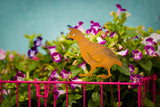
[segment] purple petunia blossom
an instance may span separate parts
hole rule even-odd
[[[68,72],[64,69],[63,69],[60,74],[63,79],[68,79],[71,73],[72,72]]]
[[[142,52],[141,52],[138,50],[134,50],[132,51],[133,57],[135,60],[140,60],[142,57]]]
[[[84,60],[82,63],[77,66],[80,67],[85,71],[86,69],[86,62]]]
[[[114,37],[116,33],[115,32],[111,32],[110,37],[113,38]]]
[[[53,61],[58,62],[62,61],[61,60],[61,54],[57,53],[59,52],[54,52],[52,55],[52,57]]]
[[[36,47],[31,47],[30,51],[29,49],[28,52],[28,56],[31,58],[37,55],[38,52]]]
[[[130,64],[128,67],[130,71],[130,73],[134,73],[134,71],[135,69],[133,64]]]
[[[59,79],[60,77],[58,73],[55,72],[57,72],[57,68],[54,69],[56,70],[53,70],[49,78],[51,82],[52,81],[58,81],[58,77]],[[62,84],[56,84],[57,87],[61,87]]]
[[[56,53],[56,46],[49,46],[48,49],[50,51],[49,54],[52,55],[55,51]]]
[[[103,29],[99,28],[102,26],[97,22],[92,21],[90,22],[91,24],[91,28],[86,30],[87,35],[88,34],[92,34],[95,35],[100,31]]]
[[[41,40],[42,42],[42,36],[41,38],[40,36],[36,38],[38,39],[34,41],[34,46],[37,47],[42,46]]]
[[[23,81],[26,76],[26,75],[18,71],[17,70],[16,76],[15,74],[14,80]]]
[[[69,85],[73,91],[74,90],[75,90],[76,87],[81,87],[81,85],[79,84],[71,84]],[[82,82],[82,80],[80,79],[77,78],[79,77],[75,77],[71,80],[70,78],[70,81],[77,82]]]
[[[132,74],[131,73],[130,78],[133,84],[134,83],[138,83],[139,81],[142,77],[141,75],[137,74]]]
[[[128,49],[126,49],[126,50],[118,52],[117,53],[117,54],[125,57],[128,53]]]
[[[0,60],[1,60],[5,59],[6,55],[4,50],[0,49]]]
[[[77,25],[73,28],[75,29],[79,29],[83,34],[84,32],[84,28],[82,27],[83,23],[84,22],[80,21],[78,27]]]
[[[96,35],[96,30],[95,29],[91,27],[91,28],[86,30],[87,35],[88,34],[91,34]]]
[[[120,4],[116,4],[117,9],[118,7],[117,13],[118,17],[120,15],[122,11],[126,11],[126,9],[120,7],[122,6]]]
[[[103,45],[107,42],[100,37],[97,37],[97,39],[98,43]]]
[[[147,45],[152,45],[150,46],[154,45],[157,45],[157,43],[153,41],[153,39],[154,38],[150,37],[145,40],[147,43]]]
[[[56,73],[57,69],[56,67],[55,70],[53,70],[49,78],[51,81],[54,80],[58,79],[60,77],[58,73]]]
[[[58,90],[56,86],[53,91],[54,94],[56,99],[57,100],[59,96],[65,93],[65,91],[63,90]]]
[[[91,22],[91,27],[95,29],[96,31],[97,32],[102,29],[98,29],[102,26],[97,22],[91,21],[90,24]]]
[[[147,54],[152,56],[153,55],[154,55],[155,50],[153,46],[149,45],[145,46],[144,49],[145,49]]]

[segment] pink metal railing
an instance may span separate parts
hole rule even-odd
[[[38,100],[38,107],[40,107],[40,97],[44,97],[45,107],[47,107],[47,99],[49,91],[50,84],[54,84],[53,86],[53,90],[56,86],[55,85],[60,83],[61,84],[66,84],[66,107],[68,107],[68,84],[82,84],[83,88],[83,107],[85,107],[85,84],[96,84],[100,85],[101,91],[101,107],[103,107],[103,85],[117,85],[118,91],[118,107],[120,107],[120,86],[123,85],[138,85],[138,107],[143,107],[143,90],[144,92],[144,97],[146,97],[146,91],[149,92],[149,84],[152,80],[152,87],[153,101],[155,105],[155,82],[157,78],[154,74],[151,78],[151,76],[147,77],[141,79],[139,83],[135,83],[119,82],[120,81],[116,82],[87,82],[83,81],[83,82],[59,81],[49,81],[51,80],[45,81],[37,81],[36,79],[33,81],[6,81],[0,80],[1,92],[1,104],[3,101],[3,94],[2,89],[3,91],[3,85],[1,84],[8,83],[15,83],[17,87],[17,107],[19,107],[18,101],[19,103],[18,96],[19,92],[18,94],[19,83],[27,83],[28,85],[28,89],[29,105],[27,106],[31,107],[31,84],[35,84],[36,88],[36,92]],[[44,84],[44,95],[40,95],[40,84]],[[56,100],[55,95],[53,92],[53,97],[54,107],[56,107]],[[142,88],[143,87],[145,88]]]

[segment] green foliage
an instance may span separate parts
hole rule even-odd
[[[102,81],[107,82],[110,80],[106,79],[97,78],[97,75],[108,74],[106,69],[102,68],[97,68],[92,74],[92,76],[86,77],[79,77],[79,74],[85,74],[89,72],[91,67],[86,63],[86,69],[78,66],[84,61],[81,55],[78,43],[74,40],[68,40],[67,37],[68,35],[62,34],[57,40],[49,41],[47,40],[40,48],[37,55],[35,55],[37,59],[26,57],[26,55],[22,55],[15,51],[6,51],[5,59],[0,60],[0,75],[2,80],[13,80],[17,72],[18,71],[26,75],[25,76],[24,80],[28,81],[29,80],[33,81],[35,79],[42,81],[47,81],[50,76],[55,69],[57,69],[56,73],[59,75],[58,81],[69,81],[76,77],[82,81],[87,81],[98,82]],[[159,76],[160,64],[160,59],[159,55],[149,55],[144,48],[146,46],[144,39],[154,33],[160,34],[160,30],[155,31],[150,26],[147,31],[143,29],[145,27],[141,25],[135,28],[136,27],[125,26],[124,24],[127,20],[128,16],[128,12],[122,12],[119,16],[116,12],[112,12],[113,22],[107,22],[103,25],[104,29],[99,31],[95,34],[87,34],[85,30],[84,34],[89,41],[93,42],[98,43],[97,37],[101,37],[107,43],[103,44],[110,49],[118,56],[124,66],[121,67],[117,65],[112,66],[111,70],[112,76],[112,81],[115,82],[119,81],[122,82],[131,82],[130,77],[131,73],[128,66],[133,63],[134,67],[134,74],[138,74],[148,76],[152,76],[153,73],[157,73]],[[86,98],[86,106],[91,107],[99,107],[101,103],[100,86],[91,84],[85,84]],[[133,107],[137,106],[137,96],[138,90],[137,88],[128,90],[128,86],[121,86],[121,100],[120,105],[123,106]],[[71,90],[70,86],[68,84],[68,107],[82,107],[83,97],[83,89],[82,85],[78,86],[81,88],[75,88],[75,90]],[[8,95],[4,95],[4,100],[0,107],[11,107],[16,106],[17,97],[16,92],[16,85],[7,83],[3,87],[7,90],[11,89],[11,91]],[[28,100],[28,84],[19,84],[19,105],[21,106],[25,105]],[[103,92],[104,106],[111,107],[112,103],[110,90],[110,86],[106,85],[103,85]],[[50,46],[56,46],[56,50],[61,56],[61,61],[57,62],[52,59],[52,56],[49,52],[51,51],[47,48]],[[34,34],[30,35],[25,34],[24,37],[28,39],[29,42],[28,47],[30,48],[34,46],[34,42],[36,38],[41,36],[40,34],[38,35]],[[37,102],[36,91],[35,86],[33,83],[31,86],[31,93],[32,105],[37,106],[33,103]],[[66,107],[65,94],[59,96],[56,102],[58,106]],[[51,91],[49,93],[48,97],[47,102],[49,106],[53,106],[53,85],[50,86]],[[115,102],[114,100],[115,107],[118,107],[118,100],[117,92],[118,94],[117,86],[112,85],[113,89],[112,89],[114,96]],[[149,97],[143,99],[144,106],[154,107],[155,106]],[[142,58],[138,60],[133,57],[132,50],[139,50],[142,54]],[[61,71],[64,69],[71,73],[68,78],[61,78]],[[119,52],[127,50],[128,48],[128,53],[124,56],[119,54]],[[58,87],[58,90],[62,90],[67,91],[64,83],[61,87]],[[41,85],[41,94],[44,94],[44,86]],[[44,99],[40,98],[41,105],[44,105]],[[158,45],[153,45],[153,46],[157,52],[159,43]],[[115,33],[113,37],[109,37],[113,32]],[[156,92],[160,88],[157,84]],[[159,78],[156,84],[160,83]],[[158,107],[160,104],[158,103],[155,105]],[[11,59],[10,55],[15,56]],[[156,99],[159,99],[159,96],[156,96]],[[41,50],[46,51],[41,53]],[[120,46],[124,48],[120,49]]]

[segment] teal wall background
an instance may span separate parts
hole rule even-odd
[[[122,6],[122,7],[127,9],[127,12],[131,13],[131,15],[128,19],[126,25],[136,27],[139,25],[143,25],[147,28],[152,26],[155,30],[160,29],[160,18],[159,20],[160,12],[160,0],[0,0],[0,49],[9,50],[16,50],[20,53],[27,53],[28,47],[28,39],[24,38],[24,34],[28,34],[30,35],[34,33],[38,34],[41,33],[44,39],[43,43],[47,40],[53,41],[59,36],[61,31],[68,33],[67,24],[73,25],[77,25],[79,21],[84,21],[84,28],[90,27],[90,19],[100,23],[101,25],[108,21],[112,21],[112,17],[110,15],[110,11],[116,11],[117,9],[115,5],[119,2]]]

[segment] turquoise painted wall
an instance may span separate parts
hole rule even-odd
[[[50,41],[54,40],[59,36],[61,31],[68,33],[67,26],[69,24],[74,26],[80,21],[84,21],[85,28],[90,27],[90,19],[103,24],[108,21],[112,21],[112,17],[108,14],[112,11],[116,11],[118,9],[114,6],[119,2],[122,6],[122,7],[127,9],[127,12],[131,13],[131,15],[128,19],[126,25],[136,27],[139,25],[143,25],[147,28],[152,26],[155,30],[160,29],[160,22],[159,18],[160,14],[160,0],[0,0],[0,48],[6,50],[16,50],[21,53],[27,53],[28,47],[28,39],[24,38],[24,34],[28,34],[30,35],[34,33],[38,34],[41,33],[44,39],[43,42],[46,40],[50,40]]]

